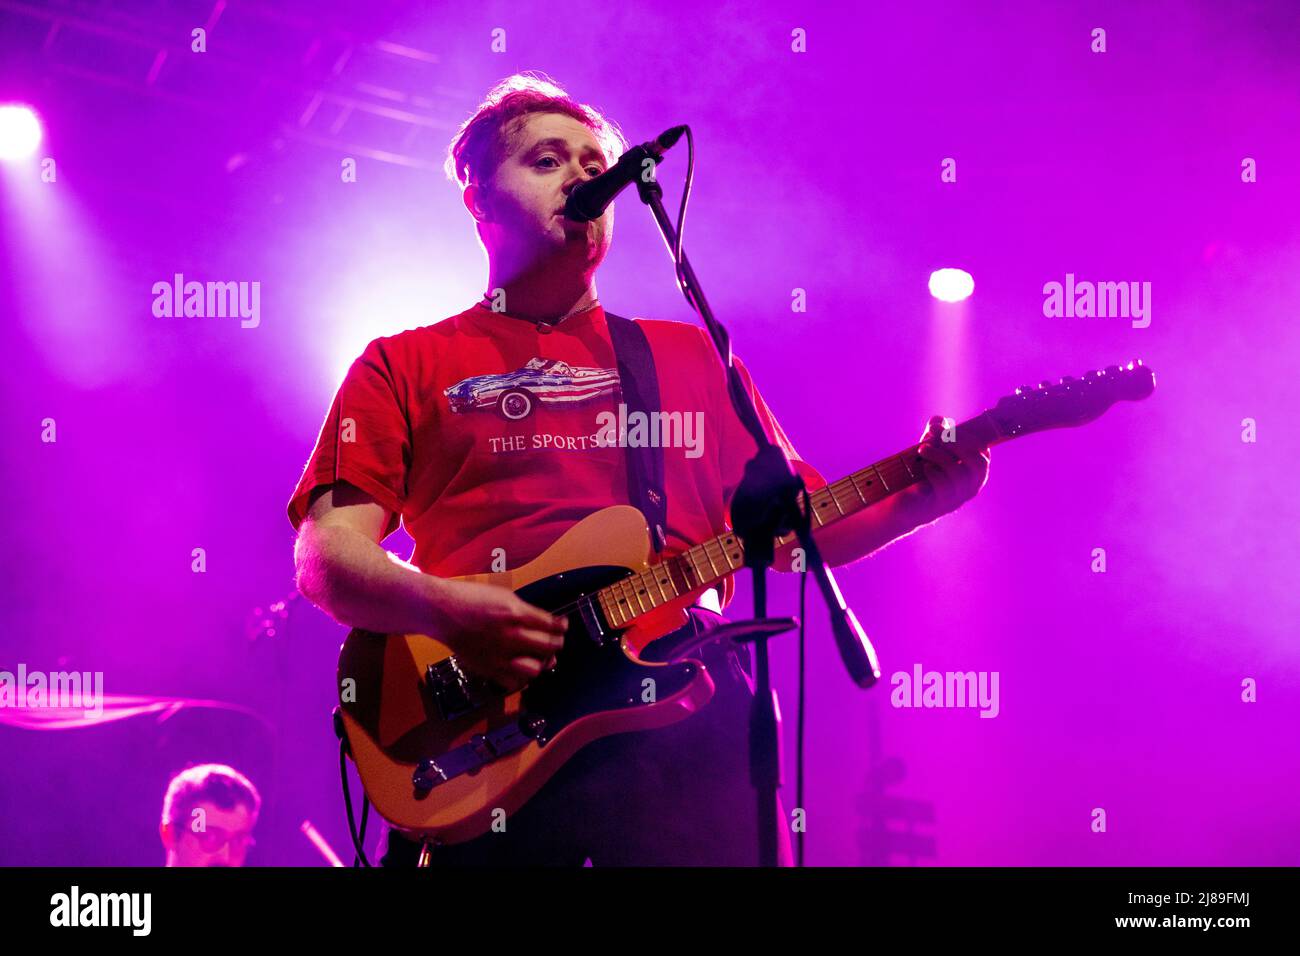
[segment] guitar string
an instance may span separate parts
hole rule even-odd
[[[855,513],[862,508],[868,507],[915,483],[915,478],[903,459],[919,457],[919,446],[911,446],[910,448],[850,474],[811,493],[813,497],[823,493],[830,497],[831,503],[835,505],[840,517]],[[880,478],[880,469],[889,466],[901,466],[907,473],[909,481],[888,489],[886,495],[872,501],[867,501],[858,487],[856,476],[875,471]],[[586,606],[592,606],[595,598],[600,592],[608,590],[625,583],[630,578],[646,572],[633,572],[626,577],[598,589],[590,594],[586,594],[572,602],[560,606],[549,612],[555,615],[567,615]],[[861,506],[848,513],[844,512],[837,499],[837,489],[844,491],[852,490],[861,501]],[[706,558],[712,568],[712,559],[707,550],[708,543],[719,543],[716,537],[693,547],[682,553],[665,559],[664,563],[682,558],[697,547],[702,547]],[[644,593],[649,597],[652,608],[656,607],[655,600],[647,588],[638,593]],[[669,571],[668,580],[675,592],[676,586]],[[699,579],[699,572],[691,560],[690,565]],[[966,423],[967,427],[982,416],[977,416]],[[739,569],[729,568],[728,574]],[[683,574],[683,580],[689,581]],[[660,586],[662,591],[662,582],[658,582]],[[622,598],[620,603],[628,599]],[[866,484],[872,484],[869,479]]]
[[[815,497],[825,491],[842,516],[847,516],[839,504],[837,498],[838,491],[853,491],[861,501],[861,506],[848,513],[854,513],[862,508],[876,504],[905,487],[911,486],[915,480],[903,459],[918,455],[919,446],[912,446],[911,448],[852,473],[811,493]],[[910,480],[887,491],[886,495],[873,501],[866,501],[857,485],[856,476],[876,471],[879,477],[880,468],[901,466],[907,473]],[[568,614],[580,609],[584,601],[588,606],[592,605],[595,595],[624,583],[632,577],[646,572],[633,572],[626,577],[600,588],[590,594],[584,595],[572,602],[560,606],[551,611],[552,615]],[[694,547],[680,554],[672,556],[661,563],[682,558],[696,547],[705,547],[705,557],[712,563],[707,551],[708,544],[717,542],[717,537]],[[656,605],[648,589],[643,589],[651,601],[652,607]],[[675,590],[676,586],[671,579],[673,574],[669,573],[668,580]],[[739,569],[729,568],[728,574]],[[696,576],[699,577],[699,573],[696,569]],[[691,562],[693,571],[695,565]],[[871,481],[865,483],[870,485]]]
[[[837,501],[837,488],[844,491],[852,490],[861,501],[861,508],[868,507],[915,483],[915,478],[906,464],[905,458],[919,457],[919,446],[911,446],[910,448],[850,474],[811,493],[814,497],[824,492],[828,495],[842,518],[847,515]],[[876,471],[879,478],[880,468],[891,466],[902,466],[907,473],[910,480],[893,488],[887,489],[886,495],[873,501],[866,501],[857,485],[856,476]],[[591,606],[596,595],[626,582],[629,578],[646,572],[633,572],[626,577],[602,587],[571,602],[560,606],[551,611],[552,615],[569,614],[578,610],[585,604]],[[697,547],[705,548],[705,556],[712,567],[712,559],[708,554],[707,545],[718,541],[716,537],[693,547],[682,553],[665,559],[661,564],[673,560],[678,560]],[[987,412],[970,420],[965,424],[967,428],[978,419],[990,413]],[[653,608],[656,604],[648,589],[642,589],[650,599]],[[667,581],[677,590],[670,571]],[[694,562],[689,562],[698,579],[700,573],[694,566]],[[729,568],[728,574],[740,569]],[[856,513],[860,508],[856,508],[847,514]],[[687,580],[684,575],[682,580]],[[871,481],[865,483],[870,485]]]
[[[852,480],[852,476],[872,471],[896,463],[903,466],[906,471],[906,466],[898,459],[914,454],[910,451],[903,452],[853,473],[851,475],[811,492],[814,497],[823,491],[829,492],[829,496],[836,505],[837,510],[841,510],[835,499],[836,493],[833,489],[842,486],[841,490],[847,491],[852,489],[861,500],[863,497],[856,487],[856,483]],[[646,573],[642,572],[633,572],[626,577],[598,589],[590,594],[585,595],[572,602],[560,606],[551,611],[552,615],[568,614],[579,609],[582,603],[591,604],[595,595],[603,591],[617,586],[625,582],[631,577]],[[705,558],[708,558],[707,545],[711,543],[719,543],[716,537],[706,542],[702,543],[687,550],[691,551],[698,547],[706,548]],[[863,500],[860,507],[868,507],[885,499],[881,498],[870,502]],[[666,558],[665,562],[682,558],[686,552]],[[885,497],[892,495],[896,491],[901,490],[904,485],[899,485],[889,491]],[[738,568],[729,568],[728,574],[734,572]],[[669,583],[673,584],[671,572],[668,578]],[[650,597],[650,593],[647,589],[645,593]],[[861,509],[855,509],[851,514]],[[677,586],[673,583],[674,591]],[[652,606],[654,601],[651,596]],[[696,577],[700,573],[696,571]]]

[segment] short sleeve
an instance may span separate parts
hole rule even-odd
[[[362,490],[394,515],[384,537],[396,530],[406,494],[407,475],[411,458],[411,431],[389,349],[389,340],[381,338],[371,342],[351,366],[338,389],[320,431],[316,445],[288,504],[288,518],[296,531],[305,519],[312,491],[342,480]]]

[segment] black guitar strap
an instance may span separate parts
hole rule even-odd
[[[653,356],[643,329],[634,321],[605,311],[607,324],[616,359],[624,403],[629,416],[636,411],[644,413],[649,423],[651,413],[662,411],[660,393]],[[664,477],[664,455],[662,447],[648,445],[633,447],[628,444],[628,468],[629,502],[640,509],[647,520],[655,554],[659,554],[666,545],[667,505]]]

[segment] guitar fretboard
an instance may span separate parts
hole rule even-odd
[[[635,619],[687,594],[713,585],[744,566],[744,546],[734,533],[727,533],[707,540],[602,589],[594,595],[610,625],[616,628],[626,627]],[[809,493],[813,531],[856,513],[915,483],[919,476],[917,446],[908,449]],[[958,427],[967,431],[975,429],[991,443],[999,438],[992,423],[983,414]],[[797,536],[792,532],[777,539],[778,548],[794,540]]]

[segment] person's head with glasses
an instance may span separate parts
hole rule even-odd
[[[166,851],[166,866],[243,866],[248,851],[254,844],[253,833],[261,806],[261,798],[251,781],[228,765],[206,764],[189,768],[176,775],[169,783],[164,800],[159,832]]]

